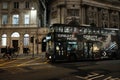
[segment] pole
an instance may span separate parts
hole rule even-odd
[[[34,35],[33,38],[33,51],[32,58],[34,58]]]

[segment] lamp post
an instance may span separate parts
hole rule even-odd
[[[37,12],[35,8],[36,7],[31,7],[31,23],[30,23],[32,27],[36,26],[37,22],[36,24],[37,20],[36,22],[37,16]],[[32,56],[34,59],[34,54],[35,42],[35,38],[34,34],[31,38],[31,42],[33,46],[32,45],[33,53],[32,51]]]
[[[32,56],[34,59],[34,35],[33,38],[33,52]]]

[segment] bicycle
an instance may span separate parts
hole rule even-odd
[[[9,54],[4,53],[2,57],[3,59],[7,60],[11,60],[11,55]]]
[[[11,55],[12,59],[16,59],[18,56],[19,55],[18,52],[13,52]]]

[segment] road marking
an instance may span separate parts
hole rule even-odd
[[[32,63],[32,64],[30,63],[36,61],[34,60],[39,60],[41,58],[37,58],[24,62],[14,65],[12,65],[4,66],[10,63],[12,63],[16,61],[17,61],[17,59],[12,61],[8,61],[3,63],[0,63],[0,68],[5,68],[18,67],[23,66],[36,65],[47,64],[47,62],[42,62]]]
[[[120,78],[114,78],[111,76],[109,76],[105,77],[107,76],[95,73],[90,73],[92,74],[87,74],[89,75],[82,77],[84,76],[80,76],[76,75],[75,77],[80,79],[87,80],[94,80],[100,78],[107,77],[103,79],[104,80],[120,80]]]
[[[92,74],[88,74],[88,75],[84,77],[80,76],[74,76],[81,79],[93,80],[92,79],[104,76],[105,75],[100,75],[96,73],[90,73]]]
[[[3,66],[7,64],[15,62],[17,60],[12,60],[14,61],[4,62],[6,63],[1,63],[0,66]]]
[[[30,71],[23,68],[8,68],[10,69],[7,68],[5,69],[3,69],[11,73],[12,74],[14,74],[23,72],[27,72]]]
[[[98,75],[100,76],[96,76],[88,79],[89,80],[91,80],[102,77],[105,75]]]
[[[37,65],[46,64],[44,63],[34,63],[32,64],[23,64],[17,65],[17,67],[24,66],[28,66]]]
[[[120,78],[112,78],[112,76],[110,76],[104,79],[102,80],[120,80]]]
[[[20,66],[27,65],[29,63],[39,59],[41,58],[35,58],[35,59],[22,63],[16,66]]]
[[[23,66],[21,67],[26,66],[38,65],[47,64],[45,63],[35,63],[33,64],[27,64],[21,65],[17,65],[5,66],[0,66],[1,70],[3,68],[9,68],[15,67],[19,67]]]

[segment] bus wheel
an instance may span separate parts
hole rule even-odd
[[[51,61],[53,63],[56,61],[55,56],[52,56]]]

